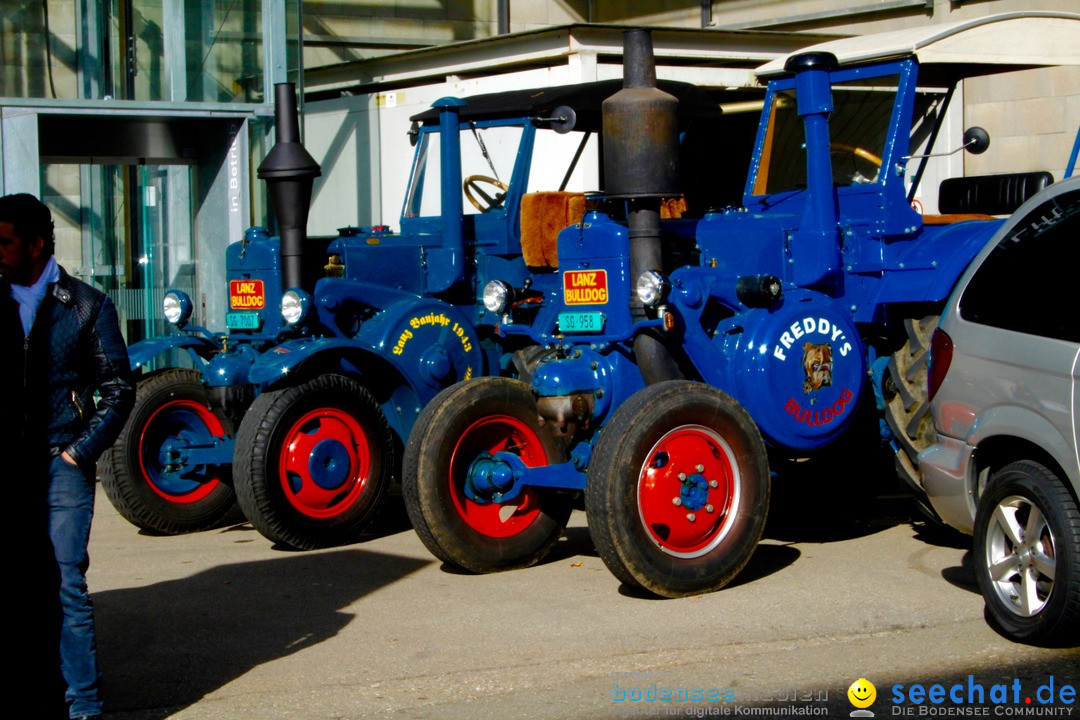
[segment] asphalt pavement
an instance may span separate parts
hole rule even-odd
[[[348,546],[304,553],[273,546],[242,520],[219,529],[175,538],[145,535],[119,517],[100,492],[91,541],[90,585],[96,607],[108,716],[118,720],[442,718],[455,719],[666,717],[850,717],[855,710],[846,690],[863,677],[876,687],[876,698],[866,711],[878,717],[1080,715],[1067,690],[1080,684],[1080,656],[1076,649],[1041,649],[1011,643],[987,625],[971,567],[969,539],[933,531],[914,518],[903,494],[795,483],[777,487],[765,537],[744,573],[720,593],[662,601],[621,586],[594,553],[582,512],[575,512],[566,534],[549,557],[534,568],[483,576],[462,574],[434,560],[411,530],[399,498],[392,502],[368,538]],[[932,685],[941,685],[945,702],[931,702]]]

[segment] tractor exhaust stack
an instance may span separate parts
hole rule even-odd
[[[627,200],[632,282],[647,270],[662,272],[660,233],[660,206],[662,198],[679,196],[677,98],[657,88],[654,55],[650,31],[633,28],[624,32],[624,88],[604,101],[602,106],[605,194],[608,198]],[[634,343],[634,352],[646,384],[683,377],[681,371],[658,335],[650,331],[637,334]],[[646,319],[645,308],[634,294],[630,301],[631,314],[635,322]]]
[[[267,182],[271,203],[278,222],[281,242],[282,290],[301,286],[303,245],[306,239],[306,226],[310,208],[313,179],[321,175],[321,168],[300,142],[299,123],[294,83],[275,84],[275,123],[276,143],[258,168],[257,176]]]

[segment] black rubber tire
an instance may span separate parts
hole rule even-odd
[[[225,435],[232,435],[232,429],[228,419],[210,408],[206,390],[197,371],[189,369],[169,369],[141,380],[137,386],[134,407],[116,443],[103,455],[101,465],[101,482],[104,492],[120,515],[139,528],[162,534],[180,534],[208,529],[219,525],[236,504],[231,481],[231,470],[228,466],[194,469],[189,478],[199,481],[216,474],[217,485],[206,496],[194,501],[186,501],[182,495],[174,501],[155,490],[148,473],[140,463],[140,447],[148,422],[156,423],[161,419],[154,414],[168,403],[190,403],[201,408],[200,412],[217,419]],[[146,448],[147,457],[153,457],[156,449]]]
[[[977,579],[990,619],[1005,635],[1016,641],[1033,644],[1071,647],[1080,644],[1080,516],[1075,499],[1055,473],[1037,462],[1025,460],[1009,464],[993,474],[979,501],[974,528],[974,562]],[[1036,600],[1045,604],[1033,612],[1026,611],[1006,597],[1016,591],[1017,601],[1024,585],[1020,579],[1027,560],[1038,555],[1009,551],[1019,549],[1008,538],[1004,525],[1015,523],[1012,531],[1029,530],[1032,507],[1040,512],[1045,522],[1039,524],[1038,540],[1021,536],[1022,545],[1028,550],[1037,542],[1040,553],[1050,556],[1054,566],[1052,583],[1036,581],[1037,594],[1048,594]],[[1009,558],[1009,569],[996,583],[992,577],[991,564],[1004,558]],[[1013,516],[1012,507],[1019,507]]]
[[[760,539],[766,521],[770,491],[770,475],[765,445],[750,415],[728,395],[709,385],[678,380],[659,383],[639,391],[617,409],[603,429],[591,457],[585,496],[589,530],[598,553],[610,570],[625,584],[640,587],[662,597],[678,597],[714,591],[729,583],[747,563]],[[678,526],[656,521],[665,512],[667,495],[660,501],[641,496],[639,481],[644,470],[671,464],[670,473],[682,470],[680,463],[690,463],[690,456],[672,459],[662,444],[675,430],[710,439],[711,447],[721,449],[731,467],[729,493],[709,494],[708,500],[728,498],[719,515],[701,508],[682,519],[695,525]],[[674,541],[664,550],[660,536],[666,530],[669,540],[685,529],[707,528],[711,518],[713,528],[703,534],[702,548],[679,550]],[[678,514],[690,506],[674,502],[683,486],[676,478],[670,488],[654,484],[658,496],[669,491]],[[702,456],[696,455],[685,471],[693,473]],[[704,476],[713,470],[702,465],[698,473]],[[652,522],[645,520],[646,512],[655,515]],[[663,463],[653,463],[663,453]],[[727,444],[726,451],[716,440]]]
[[[531,566],[541,559],[559,539],[572,510],[572,494],[546,489],[524,490],[531,495],[518,506],[530,509],[520,520],[521,530],[499,537],[480,530],[483,519],[470,522],[459,509],[464,485],[459,469],[466,467],[479,453],[467,450],[456,467],[452,463],[457,446],[479,422],[493,423],[493,438],[512,427],[532,441],[532,448],[522,445],[538,466],[564,461],[563,446],[547,431],[539,426],[532,392],[524,383],[510,378],[484,377],[459,383],[442,391],[422,411],[411,433],[403,462],[402,487],[408,515],[421,541],[439,560],[479,574]],[[503,511],[508,506],[490,502],[482,507]],[[502,519],[503,524],[512,521],[520,510]],[[474,509],[481,506],[472,501],[466,507]],[[470,442],[482,431],[476,430],[469,438]]]
[[[885,415],[887,423],[901,446],[894,457],[898,475],[918,493],[922,493],[917,461],[918,453],[934,444],[936,438],[928,397],[928,368],[930,339],[940,316],[932,315],[919,319],[910,318],[903,321],[908,338],[903,347],[891,356],[885,381],[887,406]],[[920,500],[920,508],[929,513],[933,520],[936,516],[925,501]]]
[[[525,348],[515,351],[512,356],[512,367],[516,378],[530,387],[533,374],[544,358],[554,354],[554,350],[547,349],[539,345],[531,345]]]
[[[238,502],[246,517],[260,533],[273,542],[301,549],[313,549],[355,541],[379,510],[393,477],[395,462],[392,435],[382,410],[373,395],[353,378],[327,373],[284,389],[262,392],[254,401],[241,422],[234,454],[234,480]],[[350,460],[347,474],[358,473],[351,479],[346,479],[339,493],[323,495],[311,478],[288,472],[282,468],[282,453],[291,436],[294,440],[304,434],[298,424],[306,415],[311,419],[303,425],[315,436],[328,426],[327,419],[353,421],[356,430],[342,444],[355,443],[366,457],[366,473],[359,460]],[[309,497],[318,498],[318,503],[309,501]]]

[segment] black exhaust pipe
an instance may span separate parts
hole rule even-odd
[[[602,103],[605,197],[627,200],[630,247],[631,282],[635,282],[642,273],[649,270],[662,272],[660,232],[660,206],[662,198],[678,196],[680,192],[678,156],[677,98],[657,88],[654,55],[650,31],[638,29],[624,31],[624,88]],[[634,343],[634,353],[646,384],[684,377],[677,364],[657,333],[649,331],[637,334]],[[633,294],[630,303],[631,314],[635,322],[647,318],[645,307]]]
[[[256,171],[258,178],[266,181],[271,202],[279,227],[283,290],[302,285],[302,257],[314,178],[321,175],[321,168],[300,142],[299,123],[294,83],[275,84],[275,123],[276,143]]]

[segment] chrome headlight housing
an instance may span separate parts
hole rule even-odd
[[[189,320],[193,310],[193,304],[189,296],[184,292],[179,290],[171,289],[164,296],[162,308],[163,314],[168,323],[181,327]]]
[[[493,280],[485,285],[483,292],[483,303],[486,309],[493,313],[503,313],[512,302],[514,297],[514,292],[512,287],[503,281],[497,280]]]
[[[310,295],[301,289],[290,289],[283,294],[281,302],[281,314],[284,321],[290,326],[294,326],[304,321],[311,312],[312,302]]]
[[[640,275],[637,281],[636,292],[639,299],[646,307],[653,307],[660,304],[666,297],[670,288],[668,281],[658,272],[651,270],[647,270]]]

